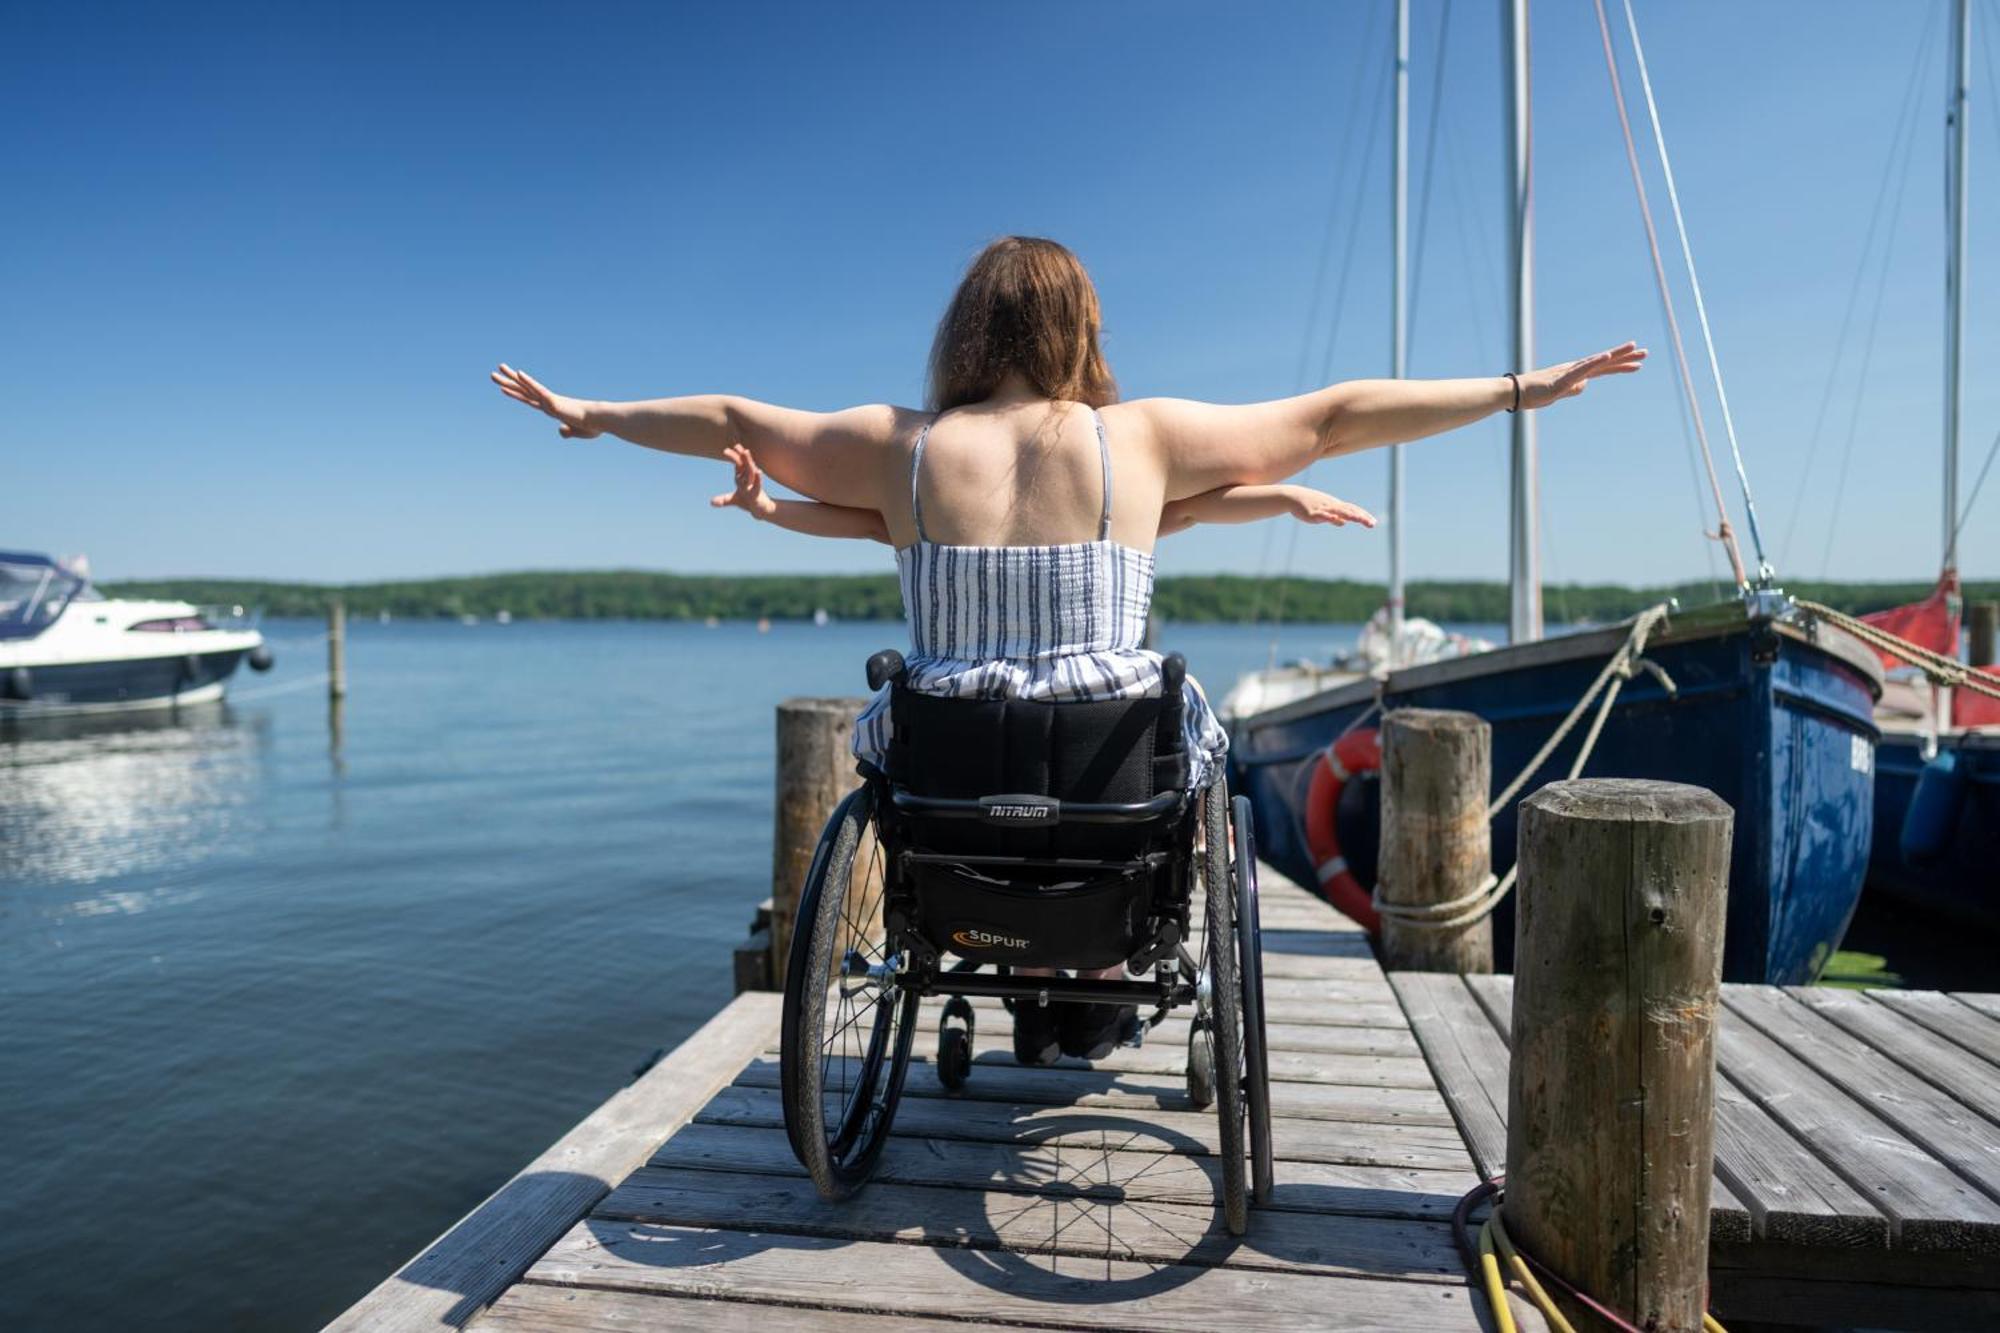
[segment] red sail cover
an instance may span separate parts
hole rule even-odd
[[[1962,601],[1956,573],[1947,571],[1934,591],[1921,601],[1865,615],[1858,618],[1923,648],[1956,659],[1959,654]],[[2000,725],[2000,700],[1966,689],[1953,691],[1952,722],[1959,726]],[[1908,665],[1900,659],[1877,651],[1886,668]],[[2000,671],[1981,667],[1979,674],[2000,686]]]

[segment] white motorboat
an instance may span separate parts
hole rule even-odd
[[[95,590],[81,562],[65,563],[40,554],[0,552],[0,717],[82,713],[188,705],[221,699],[228,679],[246,659],[253,670],[268,670],[274,659],[260,632],[247,625],[230,625],[186,601],[108,599]]]

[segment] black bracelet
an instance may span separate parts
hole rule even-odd
[[[1513,404],[1506,410],[1510,413],[1518,412],[1521,404],[1521,387],[1518,373],[1509,371],[1504,374],[1512,383],[1514,392]]]

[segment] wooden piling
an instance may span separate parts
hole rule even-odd
[[[1427,908],[1473,896],[1488,879],[1491,862],[1487,808],[1491,768],[1491,727],[1471,713],[1425,709],[1397,709],[1385,714],[1382,723],[1382,774],[1381,837],[1378,879],[1382,904],[1381,951],[1385,969],[1488,973],[1493,970],[1492,925],[1490,914],[1464,924],[1439,926],[1397,915],[1395,907]]]
[[[837,803],[860,783],[851,751],[853,727],[865,700],[853,698],[794,698],[779,704],[776,716],[777,752],[770,929],[772,954],[770,975],[775,986],[783,987],[800,893],[823,827]]]
[[[346,622],[344,601],[336,597],[330,604],[328,610],[328,684],[329,698],[335,700],[343,699],[346,693],[345,646],[345,632]]]
[[[1705,1295],[1713,1150],[1714,1043],[1733,814],[1728,806],[1705,788],[1655,781],[1588,779],[1550,784],[1522,804],[1504,1216],[1513,1240],[1564,1278],[1644,1328],[1695,1333],[1701,1326]],[[1578,1327],[1590,1326],[1581,1308],[1556,1295]]]
[[[1969,663],[1977,667],[1990,667],[1996,662],[1996,632],[2000,632],[2000,602],[1973,602],[1969,609],[1970,632]]]

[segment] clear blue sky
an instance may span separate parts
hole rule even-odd
[[[1196,4],[428,6],[10,5],[0,52],[0,177],[7,182],[0,321],[0,545],[89,553],[100,576],[223,575],[338,580],[532,568],[883,569],[882,548],[797,539],[703,507],[724,470],[608,442],[567,444],[485,382],[502,358],[564,391],[601,398],[728,390],[807,407],[917,400],[927,338],[958,271],[985,240],[1011,230],[1057,236],[1081,252],[1104,293],[1110,357],[1127,393],[1249,400],[1387,368],[1387,0],[1220,7]],[[1928,577],[1939,549],[1944,0],[1673,4],[1644,0],[1640,17],[1748,465],[1780,569],[1799,575]],[[1650,370],[1543,415],[1547,573],[1557,579],[1665,580],[1708,571],[1683,429],[1592,11],[1586,0],[1543,0],[1534,7],[1541,348],[1546,361],[1638,336],[1657,352]],[[1446,52],[1436,174],[1411,358],[1414,374],[1504,370],[1501,61],[1495,0],[1455,0]],[[1505,570],[1504,426],[1491,424],[1411,449],[1408,543],[1416,575],[1497,577]],[[2000,7],[1978,0],[1966,482],[2000,423],[2000,319],[2000,130],[1988,60]],[[1863,284],[1841,379],[1809,469],[1814,424],[1919,46],[1911,163],[1880,224],[1894,242],[1871,364],[1859,373],[1876,280]],[[1166,545],[1165,572],[1283,567],[1288,532],[1201,530]],[[1424,174],[1443,0],[1416,0],[1412,210]],[[1380,577],[1381,536],[1314,529],[1289,557],[1299,572]],[[2000,575],[2000,480],[1992,481],[1963,539],[1968,574]],[[1365,504],[1382,502],[1387,460],[1380,454],[1323,466],[1315,481]],[[1849,422],[1854,448],[1830,563],[1825,554]]]

